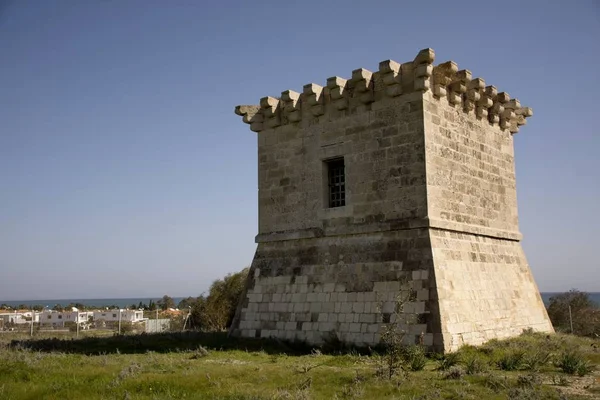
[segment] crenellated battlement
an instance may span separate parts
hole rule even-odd
[[[436,99],[447,102],[454,107],[481,120],[486,119],[490,124],[515,134],[526,122],[526,118],[532,116],[532,108],[522,107],[518,99],[511,99],[507,93],[498,91],[495,86],[487,86],[483,78],[474,78],[468,69],[459,70],[456,62],[450,61],[434,66],[435,54],[432,49],[424,49],[419,52],[413,61],[402,63],[390,60],[380,62],[378,71],[374,72],[361,68],[353,71],[350,80],[335,76],[327,79],[326,86],[311,83],[304,85],[302,93],[289,90],[283,91],[280,97],[265,97],[260,100],[260,105],[242,105],[236,107],[235,113],[243,117],[244,122],[250,125],[250,129],[256,132],[284,125],[300,123],[304,117],[315,118],[328,114],[332,118],[343,116],[345,112],[361,107],[365,110],[370,110],[379,101],[416,92],[431,92]]]

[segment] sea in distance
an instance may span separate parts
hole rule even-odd
[[[16,307],[23,305],[30,307],[38,305],[45,307],[52,308],[57,305],[66,306],[72,304],[80,303],[87,307],[98,307],[96,308],[115,306],[122,308],[127,308],[134,304],[137,305],[140,303],[148,305],[151,299],[155,302],[163,296],[152,298],[117,298],[95,299],[60,299],[38,300],[15,300],[7,301],[0,300],[0,305],[5,304],[12,307]],[[547,306],[550,298],[563,292],[542,292],[541,295],[544,302]],[[600,306],[600,292],[588,292],[591,300]],[[184,298],[182,297],[172,297],[176,305]]]

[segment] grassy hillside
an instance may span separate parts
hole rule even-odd
[[[600,341],[564,335],[547,336],[529,333],[508,341],[493,341],[479,348],[465,347],[456,355],[422,358],[418,351],[402,359],[401,368],[390,379],[388,372],[389,358],[374,353],[362,355],[357,352],[336,353],[335,349],[318,350],[305,347],[290,347],[283,343],[253,340],[230,340],[219,334],[168,334],[74,339],[68,338],[23,340],[12,333],[1,333],[0,338],[0,399],[293,399],[576,399],[600,398],[600,373],[593,368],[600,362]]]

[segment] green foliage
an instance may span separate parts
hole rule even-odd
[[[3,333],[0,337],[0,399],[40,398],[89,399],[125,398],[130,400],[187,398],[264,400],[281,399],[416,399],[422,400],[445,399],[566,399],[596,398],[598,394],[598,386],[587,386],[596,379],[563,374],[556,365],[549,363],[536,373],[500,372],[494,363],[489,373],[481,376],[466,376],[466,365],[471,356],[488,363],[505,353],[517,349],[525,351],[525,361],[535,349],[562,355],[563,349],[575,349],[588,362],[599,355],[592,339],[562,335],[525,335],[508,340],[495,341],[485,347],[465,346],[458,351],[463,365],[450,366],[443,374],[426,367],[422,371],[407,372],[410,368],[402,356],[400,372],[391,379],[376,379],[372,370],[384,357],[379,355],[327,354],[314,347],[271,340],[227,337],[226,333],[191,332],[92,337],[76,340],[66,332],[40,333],[40,339],[16,341],[8,347],[11,339],[28,337],[25,333]],[[568,377],[572,387],[558,387],[556,377]],[[50,334],[61,335],[62,339],[46,337]],[[95,334],[91,332],[79,332],[83,336]]]
[[[444,376],[445,379],[451,379],[455,380],[462,379],[465,374],[465,370],[460,366],[459,365],[456,365],[449,367],[445,373]]]
[[[508,371],[512,371],[520,369],[523,363],[526,352],[522,350],[509,350],[502,353],[498,359],[497,362],[498,367],[502,370]]]
[[[222,279],[214,281],[210,287],[208,296],[202,296],[198,297],[192,307],[191,318],[192,325],[197,328],[208,331],[224,331],[231,325],[239,302],[243,292],[248,274],[248,268],[237,273],[229,274]]]
[[[533,389],[537,387],[542,383],[542,379],[540,375],[536,373],[532,373],[528,374],[520,375],[517,378],[517,386],[520,387],[524,388]]]
[[[600,334],[600,310],[597,304],[591,300],[588,293],[578,291],[574,289],[568,292],[560,294],[551,298],[547,310],[552,323],[557,331],[564,332],[571,332],[571,318],[573,323],[573,333],[581,336],[596,337]],[[569,314],[569,306],[571,309]]]
[[[425,347],[418,345],[412,345],[404,347],[403,352],[403,359],[407,366],[411,371],[422,371],[427,363],[427,358],[425,352]]]
[[[466,374],[471,375],[476,375],[488,371],[489,367],[489,363],[486,362],[484,358],[477,354],[470,354],[465,357],[463,362],[465,369]]]
[[[178,309],[182,310],[186,310],[189,308],[193,307],[194,304],[196,300],[196,298],[190,296],[190,297],[185,298],[180,301],[177,306]]]
[[[169,296],[168,295],[164,295],[161,299],[156,302],[156,304],[158,308],[164,311],[165,311],[171,308],[175,308],[175,303],[173,299]]]
[[[148,306],[148,310],[150,311],[154,311],[158,308],[155,302],[151,299],[150,300]]]
[[[443,355],[441,359],[439,360],[439,364],[437,368],[439,370],[445,371],[456,365],[460,363],[461,359],[461,355],[459,353],[453,352],[455,353],[450,353]]]
[[[191,357],[191,359],[198,359],[206,357],[209,355],[209,351],[204,347],[202,346],[198,346],[194,352],[193,350],[193,353]]]
[[[569,350],[561,353],[558,357],[555,363],[556,366],[561,369],[564,373],[571,374],[576,374],[580,376],[584,376],[590,373],[593,369],[592,365],[586,360],[584,356],[581,352],[574,350]]]
[[[498,393],[506,389],[510,385],[506,377],[507,376],[501,377],[492,373],[485,375],[483,382],[484,386],[490,389],[495,393]]]
[[[551,359],[551,352],[543,348],[534,349],[526,353],[523,360],[523,368],[529,370],[534,371],[538,371],[547,365]]]

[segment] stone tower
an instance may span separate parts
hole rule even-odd
[[[259,231],[256,240],[258,244],[247,282],[247,286],[229,334],[253,337],[272,337],[318,343],[333,332],[343,341],[360,345],[378,344],[381,327],[393,312],[398,294],[408,293],[402,312],[416,317],[410,325],[403,326],[408,343],[420,342],[438,351],[452,351],[464,344],[480,344],[490,339],[518,335],[526,328],[548,332],[553,330],[521,246],[517,212],[513,136],[533,111],[483,81],[450,61],[434,66],[434,50],[424,49],[412,61],[401,64],[391,60],[380,62],[378,73],[357,68],[350,79],[330,77],[325,87],[310,83],[304,86],[302,93],[287,90],[278,97],[262,97],[259,105],[239,106],[235,110],[258,136]]]

